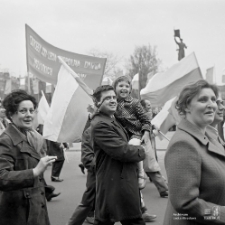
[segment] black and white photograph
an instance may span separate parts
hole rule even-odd
[[[0,225],[129,225],[212,225],[225,224],[225,62],[225,0],[84,0],[40,0],[36,1],[16,0],[0,0],[0,142]]]

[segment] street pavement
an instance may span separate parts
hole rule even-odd
[[[54,186],[56,188],[55,192],[61,192],[61,195],[55,198],[51,201],[47,203],[50,221],[52,225],[65,225],[68,221],[77,206],[80,202],[85,188],[86,179],[86,175],[82,174],[78,165],[80,162],[80,158],[81,154],[80,149],[80,144],[76,144],[71,147],[71,150],[67,151],[66,152],[67,159],[64,164],[60,177],[64,179],[64,181],[59,183],[57,182],[52,182],[50,179],[51,171],[51,167],[48,168],[45,173],[45,178],[47,183]],[[156,188],[153,183],[148,180],[145,189],[141,191],[143,192],[144,200],[150,214],[156,214],[157,218],[155,222],[147,223],[154,225],[163,225],[163,219],[167,202],[167,199],[163,198],[160,198],[159,194]],[[161,141],[157,140],[157,151],[159,163],[160,164],[163,176],[166,177],[164,165],[164,160],[165,150],[169,141],[165,140]],[[170,137],[173,135],[169,134],[168,136]],[[88,225],[85,222],[84,225]]]

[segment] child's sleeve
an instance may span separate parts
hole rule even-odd
[[[136,104],[135,109],[136,115],[139,121],[141,122],[142,126],[141,132],[147,131],[151,132],[152,128],[152,126],[150,120],[148,116],[144,110],[140,102],[138,101]]]

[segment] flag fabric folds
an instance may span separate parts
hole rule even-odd
[[[88,116],[87,108],[89,104],[93,104],[92,98],[84,90],[85,86],[82,82],[79,77],[76,80],[74,77],[68,70],[69,69],[62,65],[58,74],[58,80],[52,100],[51,106],[48,114],[44,124],[43,136],[47,139],[52,141],[59,142],[73,142],[80,141],[83,130],[87,120]]]
[[[46,120],[48,113],[50,109],[49,105],[43,92],[42,90],[42,96],[39,102],[38,109],[38,113],[37,117],[38,119],[38,124],[40,124],[44,125],[44,121]]]
[[[181,117],[175,107],[176,101],[177,101],[177,97],[175,97],[166,102],[161,111],[152,119],[151,123],[159,130],[164,134],[166,134],[172,126],[176,125],[180,122],[181,118]],[[162,139],[162,138],[159,134],[159,138]]]
[[[203,78],[196,57],[194,53],[192,53],[180,61],[165,72],[154,75],[149,81],[144,89],[141,90],[141,98],[150,100],[153,106],[161,106],[165,104],[169,100],[179,94],[183,87],[190,83],[196,82],[198,80]]]

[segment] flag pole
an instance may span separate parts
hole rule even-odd
[[[58,56],[58,58],[61,63],[68,72],[77,80],[79,84],[88,95],[92,96],[93,92],[94,91],[90,89],[77,74],[70,68],[62,58],[63,57]]]
[[[166,140],[170,141],[170,139],[164,134],[159,130],[158,131]]]

